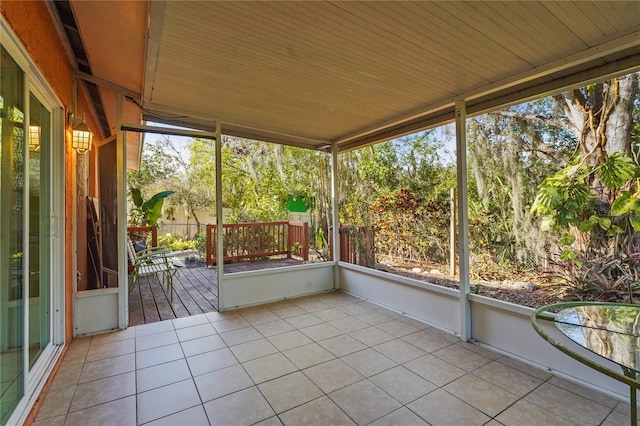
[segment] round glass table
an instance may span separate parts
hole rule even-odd
[[[640,305],[593,302],[567,302],[544,306],[536,310],[531,317],[532,324],[537,333],[553,346],[580,362],[608,376],[626,384],[630,387],[631,425],[637,425],[636,391],[640,386]],[[620,366],[620,371],[616,371],[577,353],[574,349],[562,344],[542,330],[539,324],[540,320],[553,322],[560,332],[578,345]]]

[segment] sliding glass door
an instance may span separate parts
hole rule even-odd
[[[50,134],[51,113],[38,99],[34,94],[30,92],[29,127],[29,213],[28,217],[29,253],[28,281],[29,291],[29,327],[28,331],[29,341],[29,368],[32,369],[36,361],[50,341],[50,258],[49,217],[50,205],[49,170]]]
[[[52,103],[39,81],[30,77],[24,66],[4,46],[0,46],[0,304],[0,424],[14,422],[12,418],[42,381],[52,356],[52,289],[62,286],[61,279],[55,288],[52,270],[53,243],[56,239],[52,227],[54,194],[60,194],[60,189],[55,187],[52,171],[52,145],[55,138],[52,128],[55,116],[62,118],[61,112],[54,114]]]
[[[25,130],[24,73],[3,47],[1,51],[2,74],[0,81],[1,133],[2,139],[0,145],[0,339],[0,423],[4,424],[23,396],[25,383],[24,376],[24,331],[25,323],[24,311],[25,307],[24,288],[24,245],[25,217],[24,213],[25,181],[25,163],[24,152]]]

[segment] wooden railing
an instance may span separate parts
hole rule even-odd
[[[148,236],[148,233],[151,232],[151,247],[158,247],[158,241],[157,234],[158,230],[156,226],[139,226],[137,227],[128,227],[127,229],[129,236],[133,235],[131,234],[144,235]]]
[[[346,225],[340,225],[339,237],[340,251],[340,261],[370,267],[375,267],[375,235],[373,229],[369,228]],[[330,252],[331,260],[333,260],[333,231],[331,228],[329,236]]]
[[[272,256],[285,255],[290,258],[294,255],[301,257],[306,262],[309,258],[309,249],[308,224],[300,222],[283,222],[270,222],[227,224],[223,225],[224,234],[223,247],[223,262],[229,262],[239,260],[252,260]],[[217,225],[206,225],[206,265],[216,264],[217,258],[215,254],[217,243]]]

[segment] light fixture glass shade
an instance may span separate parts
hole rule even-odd
[[[76,124],[72,128],[72,145],[75,150],[80,154],[84,154],[86,152],[91,150],[93,134],[83,120]]]
[[[29,151],[34,152],[38,150],[40,146],[41,140],[41,127],[37,125],[29,125]]]

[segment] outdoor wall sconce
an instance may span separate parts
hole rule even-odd
[[[72,125],[72,147],[81,155],[91,150],[92,146],[92,142],[93,134],[85,123],[83,113],[83,118]]]
[[[29,125],[29,152],[33,153],[39,149],[41,141],[41,127],[37,125]]]

